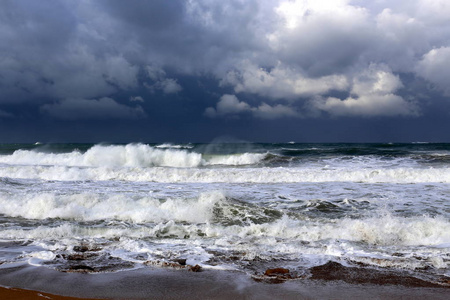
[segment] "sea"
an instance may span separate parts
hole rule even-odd
[[[187,268],[238,272],[262,281],[271,267],[289,270],[289,276],[281,276],[282,280],[312,277],[320,266],[341,267],[345,270],[368,270],[374,274],[388,274],[444,286],[450,285],[450,144],[422,143],[347,144],[265,143],[240,143],[184,144],[167,143],[157,144],[134,143],[130,144],[0,144],[0,268],[22,265],[51,269],[61,272],[102,273],[148,268]]]

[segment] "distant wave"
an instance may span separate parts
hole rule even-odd
[[[95,145],[83,153],[78,151],[74,151],[67,153],[48,153],[30,150],[16,150],[13,154],[0,156],[0,163],[12,165],[29,165],[52,166],[83,167],[180,167],[184,168],[205,166],[210,165],[245,165],[257,163],[264,159],[265,154],[251,153],[203,156],[203,154],[189,151],[181,148],[193,146],[185,146],[164,144],[154,147],[143,144],[130,144],[126,145]]]
[[[165,144],[156,145],[155,148],[168,149],[191,149],[195,147],[192,145],[176,145],[168,143],[163,143]]]
[[[433,182],[450,182],[450,155],[447,149],[441,150],[436,147],[428,151],[415,150],[406,155],[404,150],[390,151],[368,147],[360,149],[353,146],[342,149],[335,147],[323,149],[302,146],[297,150],[293,147],[281,147],[275,145],[272,149],[261,147],[254,150],[244,149],[227,149],[223,153],[203,149],[204,153],[198,152],[203,148],[196,146],[192,149],[177,148],[183,145],[162,144],[157,147],[144,144],[130,144],[126,145],[92,145],[82,151],[72,149],[68,152],[44,152],[38,149],[33,150],[19,149],[10,154],[0,155],[0,177],[18,179],[70,180],[114,180],[168,182],[211,182],[256,183],[333,182],[339,181],[376,183],[381,182],[404,183]]]

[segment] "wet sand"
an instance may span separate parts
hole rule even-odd
[[[84,298],[107,299],[388,299],[392,300],[399,299],[449,299],[450,293],[450,288],[428,287],[414,287],[391,284],[352,284],[339,280],[317,280],[301,279],[289,280],[280,284],[256,281],[246,274],[238,272],[210,270],[206,269],[202,272],[189,272],[185,270],[174,270],[149,267],[121,272],[88,274],[84,273],[66,273],[53,270],[43,267],[31,267],[22,265],[11,267],[0,267],[0,286],[14,287],[14,289],[0,289],[0,299],[67,299]]]
[[[21,289],[0,287],[0,299],[5,300],[32,300],[36,299],[43,300],[47,299],[58,300],[79,300],[82,298],[68,297],[62,296],[45,293],[37,291]]]

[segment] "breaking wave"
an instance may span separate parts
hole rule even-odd
[[[183,222],[202,223],[210,221],[213,217],[213,207],[219,202],[226,202],[225,196],[219,192],[212,192],[200,194],[197,198],[189,199],[175,198],[159,199],[148,197],[131,198],[124,195],[106,195],[91,193],[86,193],[67,195],[60,195],[49,192],[14,196],[6,195],[0,195],[0,206],[4,215],[34,219],[42,219],[53,218],[82,221],[111,220],[127,221],[136,223],[151,222],[165,222],[171,220]]]
[[[285,241],[282,245],[300,242],[323,242],[329,245],[341,245],[327,250],[330,254],[345,250],[338,248],[343,245],[351,248],[350,242],[382,246],[420,246],[447,247],[450,239],[450,222],[444,218],[422,216],[402,217],[386,214],[376,217],[311,220],[294,218],[285,214],[281,210],[271,209],[230,199],[221,191],[202,192],[195,198],[174,198],[158,199],[150,197],[140,197],[135,199],[121,195],[105,195],[93,193],[87,193],[67,195],[59,195],[52,193],[42,193],[13,197],[6,195],[0,195],[0,207],[3,207],[2,215],[39,220],[54,219],[79,221],[84,222],[101,221],[114,223],[118,222],[123,237],[145,234],[154,236],[163,234],[182,238],[186,235],[193,236],[207,236],[211,238],[232,239],[239,237],[242,241],[260,239],[260,243],[272,246],[279,245],[280,238]],[[0,238],[20,237],[25,238],[43,238],[40,227],[35,232],[24,230],[21,234],[15,230],[4,231],[0,232]],[[138,227],[124,224],[119,222],[129,222],[133,224],[144,224],[148,223],[157,225]],[[107,238],[112,238],[104,235],[114,226],[102,226],[102,235]],[[90,227],[83,235],[97,234],[95,228]],[[70,238],[73,232],[66,232],[66,238]],[[330,244],[330,239],[338,242]]]
[[[231,167],[225,168],[178,168],[156,167],[152,168],[130,167],[113,168],[109,167],[80,167],[33,165],[19,166],[15,165],[11,166],[6,165],[0,168],[0,177],[20,179],[34,179],[67,181],[106,180],[164,182],[180,183],[184,182],[199,183],[289,183],[312,182],[352,182],[375,183],[430,183],[435,182],[450,183],[450,168],[430,168],[426,169],[414,168],[368,169],[363,168],[359,169],[348,168],[346,169],[288,168],[281,167],[277,168],[252,167],[244,168]]]
[[[4,144],[0,149],[0,241],[6,246],[1,263],[27,261],[33,265],[52,266],[59,270],[87,270],[91,267],[97,271],[127,268],[131,265],[163,260],[186,259],[189,264],[212,268],[236,269],[252,274],[261,274],[269,267],[281,264],[301,275],[308,268],[332,260],[353,268],[373,266],[434,276],[449,275],[450,221],[449,217],[448,192],[450,180],[450,146],[446,144],[413,145],[409,144],[259,144],[255,143],[94,145],[90,144]]]
[[[215,156],[206,156],[200,153],[186,151],[184,146],[176,146],[165,144],[154,147],[142,144],[130,144],[128,145],[113,145],[109,146],[99,145],[95,145],[83,153],[79,151],[75,151],[67,153],[49,153],[30,150],[17,150],[13,154],[0,156],[0,163],[11,165],[28,165],[51,166],[84,167],[174,167],[183,168],[198,167],[210,165],[245,165],[257,163],[264,159],[265,154],[252,153],[234,154]]]
[[[194,146],[190,144],[182,145],[167,143],[162,143],[164,144],[156,145],[155,148],[166,149],[190,149],[194,148]]]

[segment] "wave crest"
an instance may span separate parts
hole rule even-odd
[[[141,144],[129,144],[131,145],[119,146],[95,146],[88,150],[83,156],[84,164],[90,166],[101,166],[120,167],[124,166],[129,167],[151,167],[155,166],[172,167],[195,167],[201,165],[202,161],[202,157],[201,154],[190,152],[184,150],[166,149],[157,149],[147,145]]]
[[[252,153],[234,154],[216,156],[210,155],[205,155],[177,147],[173,147],[166,145],[153,147],[145,144],[129,144],[127,145],[95,145],[82,154],[79,150],[68,153],[52,153],[40,152],[32,150],[17,150],[13,154],[9,155],[0,156],[0,163],[11,165],[28,165],[51,166],[82,167],[166,167],[189,168],[213,165],[232,165],[230,166],[257,164],[265,158],[265,154]]]

